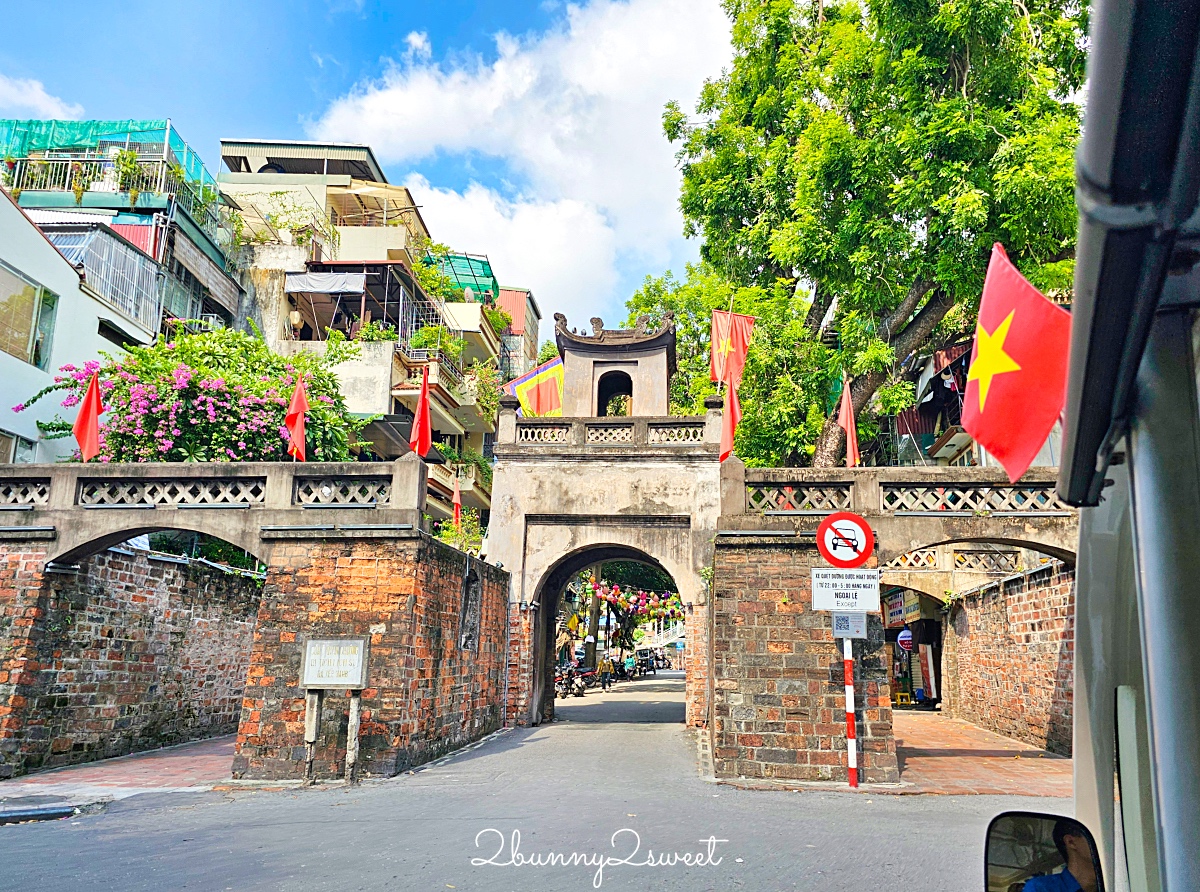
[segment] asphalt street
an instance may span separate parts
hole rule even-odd
[[[0,890],[505,890],[818,890],[828,892],[904,888],[952,892],[983,889],[983,834],[990,816],[1012,807],[1067,812],[1069,801],[1012,797],[854,794],[823,791],[747,791],[705,781],[698,773],[694,737],[683,729],[683,673],[664,673],[603,696],[596,692],[562,703],[559,722],[509,732],[442,764],[395,778],[305,791],[144,794],[113,803],[99,813],[54,821],[0,827]],[[537,866],[553,852],[575,863]]]

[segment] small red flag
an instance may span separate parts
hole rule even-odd
[[[710,370],[711,380],[725,382],[734,387],[740,386],[755,321],[755,317],[723,311],[713,310],[712,317],[710,355]]]
[[[856,421],[850,389],[850,383],[848,379],[844,378],[838,418],[838,425],[846,431],[846,468],[852,468],[858,466],[861,460],[857,436]]]
[[[303,379],[301,376],[297,381],[285,419],[285,426],[289,435],[290,442],[287,453],[302,462],[306,460],[305,446],[306,442],[305,414],[310,408]]]
[[[98,373],[94,372],[81,402],[78,414],[73,426],[73,433],[80,447],[81,455],[84,462],[89,461],[99,453],[99,415],[106,411],[101,401]]]
[[[1012,483],[1023,475],[1046,441],[1062,411],[1065,399],[1070,331],[1070,314],[1044,297],[1010,262],[1002,246],[997,243],[993,248],[982,296],[961,421],[967,432],[1003,465]]]
[[[733,445],[737,426],[742,418],[742,414],[736,388],[729,386],[726,391],[725,408],[722,417],[722,426],[719,457],[721,463],[733,453]]]
[[[462,501],[458,475],[456,471],[454,482],[453,501],[453,521],[456,528],[461,528],[461,519]]]
[[[426,456],[432,447],[432,434],[429,404],[429,368],[426,364],[423,369],[422,383],[419,395],[409,443],[410,448],[422,458]]]

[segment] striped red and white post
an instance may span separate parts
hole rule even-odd
[[[858,770],[855,711],[853,640],[847,636],[843,641],[844,672],[845,684],[848,768],[849,786],[853,788],[858,788]]]

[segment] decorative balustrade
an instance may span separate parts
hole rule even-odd
[[[302,477],[296,479],[294,502],[307,507],[324,506],[372,506],[389,501],[391,486],[391,477],[348,478],[342,477]]]
[[[747,484],[747,506],[750,511],[777,514],[821,515],[851,509],[851,488],[849,484],[762,484]]]
[[[885,483],[881,485],[883,510],[900,514],[935,512],[967,515],[984,514],[1043,514],[1047,512],[1069,512],[1069,508],[1059,500],[1053,483],[1030,485],[963,485],[950,482],[946,485],[902,483]]]
[[[889,561],[884,565],[885,569],[906,570],[936,570],[938,566],[938,553],[936,549],[917,549],[901,555]]]
[[[590,423],[585,426],[586,443],[590,445],[632,445],[634,441],[634,427],[632,423]]]
[[[991,573],[1008,574],[1017,573],[1020,569],[1020,559],[1019,552],[1012,550],[955,550],[954,555],[954,566],[956,570],[966,570]]]
[[[871,515],[886,514],[901,516],[1071,516],[1074,511],[1059,500],[1055,490],[1054,469],[1033,469],[1028,477],[1014,485],[1005,481],[1000,473],[987,469],[931,468],[917,476],[910,468],[858,468],[854,469],[745,469],[746,514],[823,515],[845,510]]]
[[[158,480],[136,479],[82,479],[79,486],[78,504],[84,507],[154,507],[159,506],[190,507],[239,506],[262,505],[265,500],[266,484],[265,477],[219,479],[185,478]]]
[[[681,422],[675,423],[648,423],[648,442],[652,445],[686,445],[704,443],[705,425],[704,421],[688,422]]]
[[[719,439],[719,431],[715,426],[711,429],[704,418],[672,418],[619,417],[615,418],[518,418],[509,439],[497,438],[497,448],[502,452],[506,442],[518,445],[537,445],[626,449],[642,447],[654,451],[687,448],[711,451]]]
[[[394,503],[396,463],[247,463],[108,465],[66,463],[55,465],[0,465],[0,509],[80,508],[95,509],[141,508],[146,509],[230,508],[277,509],[320,507],[414,507]]]
[[[565,444],[569,442],[571,430],[571,424],[539,424],[535,425],[523,424],[517,424],[517,442],[529,444]]]
[[[0,481],[0,509],[25,509],[48,504],[50,489],[50,479],[32,479],[30,480],[16,480]]]

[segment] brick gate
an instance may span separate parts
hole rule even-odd
[[[369,686],[363,691],[359,765],[368,773],[390,775],[489,733],[502,725],[508,619],[508,574],[432,539],[421,529],[426,467],[413,455],[393,463],[4,466],[0,471],[0,506],[8,523],[0,528],[0,778],[45,766],[85,737],[120,732],[148,701],[162,695],[157,678],[179,670],[160,646],[123,630],[156,585],[108,611],[107,639],[92,620],[115,586],[82,586],[110,556],[110,547],[141,533],[164,529],[192,530],[219,537],[249,550],[268,567],[254,619],[240,707],[235,775],[250,778],[299,778],[304,768],[304,695],[298,680],[305,639],[360,636],[369,639]],[[344,769],[347,699],[329,696],[317,754],[316,775],[334,778]],[[92,698],[86,721],[60,723],[49,732],[48,713],[81,698]],[[64,663],[81,656],[88,664],[113,666],[101,681],[63,671]],[[181,609],[167,592],[162,603],[168,613]],[[185,622],[161,633],[188,636]],[[153,665],[155,672],[134,672],[133,665]],[[90,618],[72,630],[70,617]]]

